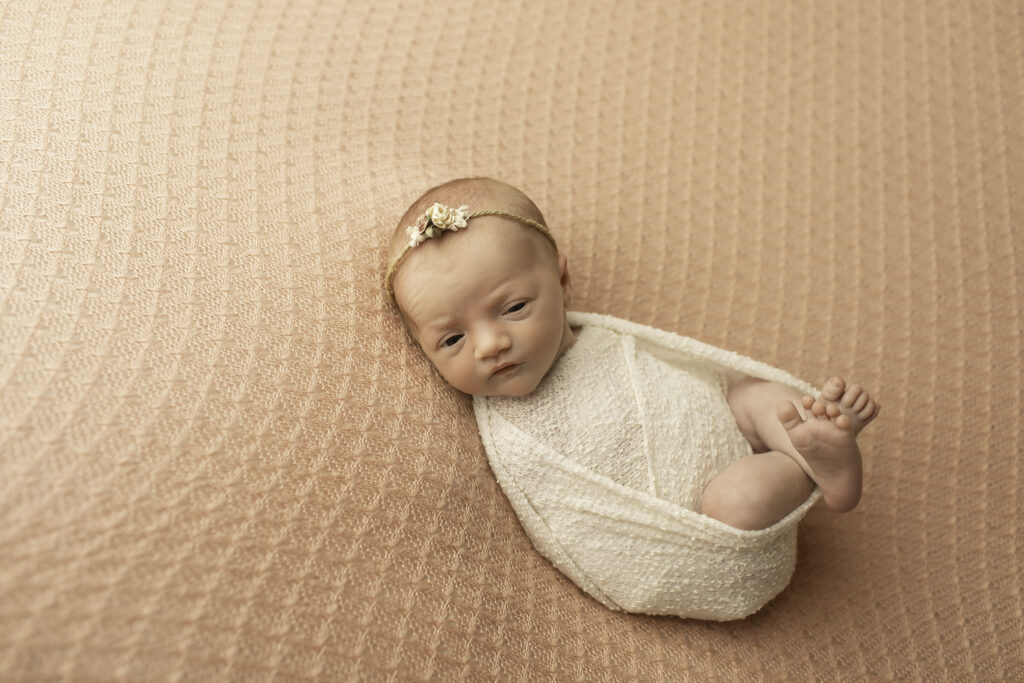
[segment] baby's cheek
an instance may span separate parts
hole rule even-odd
[[[434,364],[435,366],[444,379],[450,384],[457,387],[461,384],[465,374],[461,363],[449,360],[446,361],[442,360]]]
[[[443,377],[447,379],[446,372],[443,363],[440,362],[431,355],[429,354],[425,354],[428,360],[435,370]]]

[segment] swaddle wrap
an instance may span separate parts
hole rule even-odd
[[[534,392],[524,397],[474,397],[474,411],[490,466],[535,548],[588,594],[613,610],[716,620],[738,619],[753,613],[787,586],[795,566],[797,523],[822,495],[817,487],[802,505],[768,529],[749,531],[736,529],[696,512],[704,486],[728,464],[753,452],[734,420],[725,398],[728,385],[748,375],[786,384],[818,398],[818,390],[777,368],[679,335],[605,315],[568,312],[569,324],[580,329],[575,344],[565,352]]]

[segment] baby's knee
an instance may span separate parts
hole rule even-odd
[[[791,458],[780,452],[748,456],[738,461],[717,476],[705,487],[699,507],[700,513],[743,531],[766,528],[781,519],[805,499],[813,485]],[[801,482],[794,482],[794,475],[798,476]],[[780,472],[779,464],[785,465]]]
[[[702,495],[699,507],[699,512],[704,515],[715,519],[735,528],[744,529],[756,528],[755,523],[754,516],[750,514],[752,506],[756,507],[756,502],[752,501],[752,497],[756,497],[758,492],[740,481],[733,481],[731,477],[717,477],[708,484]]]
[[[703,515],[722,521],[720,518],[721,510],[725,507],[714,481],[712,481],[704,490],[697,510]]]

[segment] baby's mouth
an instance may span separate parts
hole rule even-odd
[[[498,369],[492,372],[492,376],[504,376],[513,373],[519,366],[519,364],[509,364]]]

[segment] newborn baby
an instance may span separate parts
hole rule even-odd
[[[534,202],[516,188],[489,178],[455,180],[427,191],[405,213],[391,242],[385,286],[414,340],[447,383],[474,397],[474,410],[491,467],[536,548],[584,590],[612,609],[710,619],[734,619],[754,612],[786,586],[795,564],[796,524],[818,497],[838,513],[854,509],[861,496],[861,456],[855,436],[879,414],[879,404],[860,387],[834,376],[818,391],[778,369],[684,337],[607,316],[566,311],[571,286],[566,260]]]

